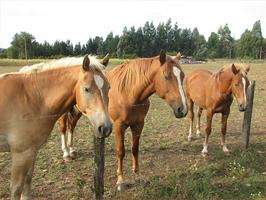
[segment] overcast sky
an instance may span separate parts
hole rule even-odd
[[[121,34],[124,26],[143,26],[146,21],[153,21],[156,26],[160,22],[164,22],[171,17],[173,22],[177,22],[180,28],[191,28],[198,27],[199,32],[208,37],[211,32],[216,32],[220,25],[229,24],[233,37],[239,38],[246,28],[251,29],[253,24],[257,20],[261,20],[263,36],[266,37],[266,0],[208,0],[201,1],[199,0],[184,0],[180,1],[174,0],[96,0],[0,0],[0,46],[5,48],[9,46],[15,33],[25,31],[34,35],[37,41],[42,42],[46,40],[51,43],[57,40],[71,40],[74,44],[77,42],[85,43],[89,37],[100,36],[105,37],[111,30],[116,34]]]

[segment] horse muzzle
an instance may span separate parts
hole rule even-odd
[[[182,118],[186,116],[187,114],[187,110],[183,108],[185,107],[182,106],[177,107],[173,108],[174,114],[176,118]]]
[[[238,107],[240,112],[244,112],[246,109],[246,105],[242,104],[239,104]]]
[[[110,136],[110,135],[112,131],[112,123],[109,121],[105,122],[104,124],[100,125],[96,128],[96,137],[101,138],[105,138],[109,136]]]

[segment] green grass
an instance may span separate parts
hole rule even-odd
[[[236,103],[232,104],[231,112],[228,122],[228,133],[226,137],[226,141],[231,152],[229,156],[224,155],[219,144],[220,138],[220,115],[215,116],[213,122],[213,129],[210,139],[209,157],[205,158],[201,156],[203,139],[197,139],[188,144],[187,137],[189,125],[189,119],[176,119],[173,115],[171,110],[165,102],[154,94],[151,99],[151,107],[149,111],[141,138],[140,151],[140,171],[138,175],[131,174],[131,135],[128,130],[125,138],[126,156],[124,160],[124,168],[125,178],[131,185],[126,191],[121,193],[117,192],[115,187],[116,179],[116,163],[113,133],[106,141],[106,152],[105,191],[105,199],[184,199],[199,200],[204,199],[259,200],[266,199],[266,114],[265,110],[266,100],[266,62],[252,62],[249,78],[256,81],[256,87],[253,112],[250,148],[246,151],[243,147],[242,143],[241,126],[243,114],[238,112]],[[82,117],[76,129],[75,140],[75,145],[78,149],[78,158],[70,163],[64,164],[61,157],[60,139],[57,124],[47,143],[39,152],[33,180],[33,198],[38,199],[93,199],[93,146],[92,133],[86,118]],[[10,163],[10,153],[1,154],[0,161],[0,199],[8,199],[9,195]],[[183,65],[183,69],[188,73],[197,68],[203,68],[215,71],[224,64],[234,62],[230,60],[216,60],[218,61],[194,65]],[[18,67],[0,67],[1,74],[19,68]],[[118,64],[122,60],[111,60],[111,66]],[[203,115],[202,124],[204,130],[205,119]]]
[[[264,147],[261,145],[255,145],[247,151],[236,150],[232,152],[232,155],[227,157],[221,156],[222,157],[217,156],[211,160],[204,160],[201,165],[197,165],[197,162],[188,168],[181,169],[171,173],[165,177],[156,176],[150,181],[150,185],[146,186],[144,184],[139,196],[140,199],[193,199],[197,200],[216,199],[257,199],[265,197],[266,191],[266,179],[262,174],[266,168],[261,164],[265,161],[258,151],[261,151]],[[214,154],[219,153],[214,151]]]

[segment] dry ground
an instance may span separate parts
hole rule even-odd
[[[151,99],[151,106],[142,135],[140,147],[140,173],[136,175],[131,174],[131,159],[130,150],[131,134],[127,131],[126,138],[126,156],[124,161],[125,177],[130,182],[130,186],[126,191],[121,193],[117,192],[115,187],[116,179],[116,165],[113,134],[106,141],[105,199],[213,199],[266,199],[266,105],[266,62],[253,62],[249,78],[256,80],[256,85],[251,134],[251,144],[249,150],[245,151],[241,142],[241,129],[243,114],[238,112],[236,104],[232,104],[232,111],[228,123],[228,133],[226,140],[231,151],[229,156],[224,155],[219,145],[220,127],[220,115],[216,116],[213,123],[213,131],[210,138],[210,154],[208,158],[202,158],[201,153],[203,139],[198,139],[188,144],[187,140],[188,127],[189,123],[188,119],[176,119],[167,105],[154,94]],[[42,148],[39,153],[33,180],[33,199],[92,199],[93,195],[92,187],[93,183],[93,157],[92,134],[87,120],[83,117],[77,125],[75,137],[75,144],[78,149],[78,158],[70,163],[66,164],[61,161],[60,136],[56,125],[47,143]],[[10,154],[6,153],[0,156],[0,199],[9,199]],[[203,68],[215,71],[224,64],[232,61],[221,60],[219,61],[212,61],[205,64],[189,65],[182,65],[186,73],[198,68]],[[17,70],[20,67],[0,67],[1,73]],[[203,115],[203,124],[205,119]]]

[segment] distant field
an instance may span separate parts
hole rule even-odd
[[[126,133],[126,156],[124,162],[125,177],[131,184],[129,189],[121,193],[117,192],[115,187],[116,179],[116,164],[113,133],[106,141],[105,199],[146,199],[163,199],[219,200],[223,199],[238,200],[247,200],[251,199],[258,200],[266,199],[266,80],[266,61],[252,61],[249,78],[256,81],[256,85],[251,134],[251,147],[246,151],[243,147],[241,141],[241,129],[243,113],[239,113],[235,102],[232,106],[232,112],[228,121],[228,132],[226,140],[231,153],[229,156],[224,155],[219,144],[220,138],[220,115],[215,116],[213,124],[213,131],[210,137],[210,157],[202,158],[201,153],[203,138],[187,143],[187,136],[189,125],[189,119],[176,119],[168,105],[155,95],[151,97],[151,106],[142,135],[140,147],[140,173],[136,175],[131,174],[131,157],[130,153],[131,133]],[[82,117],[76,129],[75,145],[78,149],[78,158],[70,163],[64,164],[62,160],[60,137],[57,124],[47,143],[40,151],[33,180],[33,197],[38,200],[55,199],[93,199],[93,149],[92,134],[86,118]],[[0,199],[8,199],[9,195],[10,163],[10,153],[1,154],[0,161]],[[188,73],[195,69],[203,68],[215,71],[225,64],[234,62],[231,60],[216,60],[203,64],[183,65],[183,69]],[[10,67],[13,61],[9,61],[8,67],[0,67],[1,73],[16,71],[20,67]],[[111,66],[118,64],[122,60],[111,60]],[[203,126],[206,118],[202,116]]]
[[[12,67],[16,66],[20,66],[31,65],[37,63],[39,63],[45,61],[44,59],[31,59],[26,61],[25,59],[0,59],[0,66],[12,66]]]

